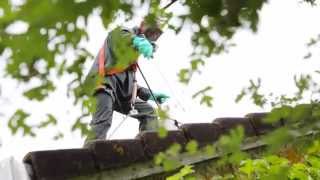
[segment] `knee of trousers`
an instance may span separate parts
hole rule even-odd
[[[105,139],[108,131],[109,131],[110,127],[110,125],[108,124],[99,124],[97,125],[92,125],[92,135],[90,136],[93,136],[88,139]]]
[[[106,110],[96,112],[93,116],[92,120],[90,124],[91,125],[100,125],[98,124],[104,125],[108,125],[110,126],[112,122],[113,111],[112,110],[104,109]]]
[[[112,122],[112,119],[107,118],[97,119],[93,118],[91,122],[90,121],[90,126],[94,127],[97,126],[111,126]]]
[[[96,95],[97,101],[96,108],[95,112],[93,114],[91,123],[92,125],[99,124],[111,124],[113,113],[113,99],[111,95],[107,92],[101,92],[97,94]]]

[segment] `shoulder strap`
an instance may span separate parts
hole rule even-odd
[[[120,68],[120,70],[116,68],[110,70],[106,72],[105,68],[105,64],[107,60],[106,52],[105,52],[107,44],[107,39],[106,39],[102,47],[99,52],[98,57],[98,72],[101,79],[102,79],[106,76],[104,75],[111,75],[122,71]],[[122,28],[122,31],[132,33],[137,33],[137,29]],[[137,67],[136,63],[133,63],[129,68],[134,71],[136,71]]]
[[[102,47],[99,52],[98,63],[98,69],[100,77],[103,78],[105,75],[105,59],[106,61],[105,57],[106,59],[105,53],[106,41]]]

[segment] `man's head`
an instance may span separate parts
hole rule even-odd
[[[158,22],[152,23],[148,23],[142,22],[140,26],[140,33],[145,35],[147,39],[153,42],[154,42],[161,36],[162,32],[162,31]]]

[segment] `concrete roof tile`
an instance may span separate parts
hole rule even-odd
[[[218,139],[222,132],[221,128],[217,124],[209,123],[194,123],[190,124],[183,124],[181,127],[184,132],[186,137],[189,141],[192,140],[196,140],[198,143],[199,147],[202,147],[209,144],[212,144]]]
[[[178,130],[173,130],[175,131],[168,131],[168,135],[164,138],[160,138],[157,131],[144,131],[138,134],[136,138],[140,140],[141,140],[145,152],[148,157],[151,158],[158,153],[165,150],[171,146],[172,144],[177,143],[181,144],[184,147],[187,141],[182,131]]]
[[[86,148],[80,149],[69,149],[59,150],[39,151],[31,152],[26,155],[23,162],[29,167],[29,174],[33,176],[33,179],[42,179],[49,180],[64,179],[103,172],[114,169],[125,167],[132,164],[142,162],[149,160],[158,153],[164,151],[174,143],[178,143],[182,145],[182,152],[189,140],[196,140],[200,147],[213,143],[218,140],[221,134],[226,133],[239,125],[243,126],[247,137],[254,136],[258,136],[266,133],[284,124],[283,120],[273,124],[267,124],[262,120],[268,113],[249,113],[245,118],[227,117],[215,119],[212,123],[201,123],[183,124],[179,130],[168,131],[166,138],[160,138],[157,131],[144,131],[139,133],[135,139],[115,140],[96,140],[86,144]]]
[[[91,174],[96,172],[95,164],[91,152],[87,149],[65,149],[63,150],[37,151],[28,153],[24,158],[23,162],[32,166],[33,174],[32,173],[33,179],[44,180],[54,180],[67,179],[71,177],[86,175]]]
[[[264,118],[266,118],[268,114],[269,113],[250,113],[244,116],[250,120],[250,121],[255,131],[258,135],[262,135],[275,129],[276,128],[277,128],[284,125],[284,120],[280,119],[278,122],[272,123],[268,123],[264,121]]]
[[[147,159],[144,153],[142,145],[140,140],[132,139],[123,139],[121,140],[98,140],[89,142],[86,146],[86,148],[90,149],[93,154],[94,158],[99,169],[100,170],[115,168],[122,166],[123,166],[140,161],[144,161],[147,160]]]
[[[223,118],[215,118],[217,119],[213,120],[213,123],[216,123],[221,126],[223,133],[228,133],[228,131],[232,129],[238,127],[236,126],[241,126],[244,128],[245,134],[245,135],[249,137],[258,135],[256,134],[250,121],[248,118],[243,118],[229,117],[225,117]]]

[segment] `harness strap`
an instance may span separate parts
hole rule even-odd
[[[105,62],[106,58],[105,53],[106,41],[103,46],[100,50],[99,52],[98,67],[99,74],[101,78],[104,78],[105,74]]]
[[[107,45],[107,43],[106,41],[101,49],[100,49],[98,57],[98,73],[101,79],[102,79],[106,76],[104,75],[111,75],[122,72],[125,70],[130,69],[136,72],[137,66],[136,62],[132,64],[127,68],[125,69],[118,68],[114,68],[108,69],[106,72],[105,66],[106,60],[107,62],[107,57],[105,53],[105,49]],[[97,84],[101,84],[100,82]]]
[[[105,53],[107,43],[106,40],[99,52],[98,57],[98,72],[100,79],[99,77],[98,84],[98,89],[103,88],[105,88],[103,84],[104,81],[103,80],[105,76],[106,75],[110,75],[118,73],[124,71],[123,69],[116,68],[112,68],[108,70],[105,69],[105,63],[107,59],[107,57]],[[137,83],[135,73],[137,68],[137,64],[136,62],[132,64],[127,68],[124,70],[131,69],[133,72],[134,70],[134,83],[132,96],[131,101],[131,107],[134,111],[134,105],[137,93]]]

